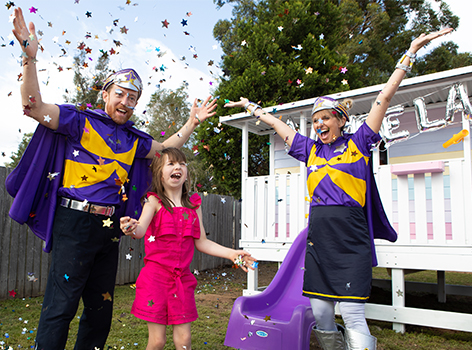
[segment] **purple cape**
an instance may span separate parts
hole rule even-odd
[[[363,208],[367,219],[367,222],[371,240],[372,260],[372,266],[377,266],[378,264],[375,249],[374,238],[383,239],[394,243],[397,239],[397,233],[391,225],[384,210],[379,194],[375,179],[374,179],[372,169],[366,180],[366,203]],[[371,165],[371,159],[368,164]]]
[[[65,144],[65,136],[39,124],[18,165],[6,179],[6,188],[8,192],[14,199],[9,214],[11,218],[21,224],[26,223],[36,236],[45,241],[44,252],[50,252],[52,245],[52,232],[57,201],[57,191],[62,184]],[[128,200],[117,209],[116,215],[120,217],[125,215],[135,218],[139,218],[142,207],[139,199],[147,190],[151,181],[151,174],[149,166],[151,160],[135,158],[128,176],[130,180],[129,185],[133,190],[127,189]],[[151,138],[151,136],[134,128],[132,122],[128,121],[124,126],[138,137],[143,138]],[[104,111],[95,111],[86,110],[87,117],[94,118],[103,118]],[[47,175],[59,173],[53,177]]]

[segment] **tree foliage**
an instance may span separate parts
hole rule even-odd
[[[74,58],[74,75],[73,82],[75,87],[75,91],[66,91],[66,95],[63,96],[66,103],[83,105],[93,109],[103,109],[104,105],[101,92],[104,81],[112,71],[108,68],[109,60],[107,55],[100,56],[92,72],[86,70],[88,64],[85,50],[81,50]]]
[[[397,61],[406,50],[413,39],[423,32],[437,31],[443,26],[458,27],[459,18],[453,15],[445,1],[435,0],[436,10],[429,0],[361,0],[293,1],[271,0],[213,0],[217,7],[233,5],[233,19],[217,21],[213,33],[224,53],[221,66],[224,73],[215,92],[222,100],[237,100],[243,96],[264,106],[270,106],[362,87],[385,82],[391,74]],[[204,123],[197,134],[213,150],[203,154],[205,164],[212,168],[219,193],[227,193],[238,196],[240,192],[241,142],[241,131],[228,126],[218,127],[218,117]],[[268,174],[268,137],[249,136],[249,175]],[[446,59],[450,65],[442,70],[468,64],[469,54],[440,54],[444,48],[437,48],[424,61],[426,66],[438,68],[440,59]],[[225,115],[242,112],[239,110],[227,110],[220,102],[216,115]],[[417,69],[411,75],[429,71],[425,68]]]
[[[188,96],[185,84],[175,90],[161,89],[153,93],[146,108],[145,120],[138,120],[136,124],[146,124],[146,130],[153,138],[159,142],[163,142],[170,136],[178,132],[184,125],[187,120],[190,113],[190,106],[188,102]],[[187,159],[191,189],[196,192],[206,191],[210,190],[210,184],[208,178],[211,176],[201,160],[198,152],[194,152],[192,145],[197,142],[193,133],[187,142],[181,149],[186,155]]]
[[[16,152],[12,152],[11,156],[9,157],[12,159],[11,162],[5,164],[6,167],[16,168],[16,167],[21,159],[21,158],[29,143],[33,135],[33,133],[24,133],[21,141]]]

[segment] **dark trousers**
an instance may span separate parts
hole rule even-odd
[[[120,231],[118,218],[114,217],[110,218],[113,222],[109,227],[103,222],[109,218],[101,215],[96,215],[59,206],[56,211],[53,233],[52,262],[49,274],[36,339],[36,349],[51,350],[64,350],[67,340],[70,323],[77,311],[80,298],[83,298],[84,310],[80,320],[76,343],[74,350],[84,350],[103,349],[110,329],[112,317],[114,289],[117,269]]]

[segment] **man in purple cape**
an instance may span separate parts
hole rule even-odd
[[[36,340],[36,349],[63,350],[67,341],[70,321],[74,318],[81,297],[84,305],[74,350],[104,348],[111,324],[114,289],[118,258],[118,250],[121,233],[119,219],[123,214],[139,218],[141,207],[139,200],[149,184],[150,175],[148,168],[149,161],[165,147],[181,147],[200,122],[213,115],[216,102],[208,97],[199,108],[194,100],[187,124],[178,132],[162,143],[156,142],[148,135],[134,128],[130,119],[142,92],[142,81],[134,69],[123,69],[106,78],[102,93],[105,104],[104,110],[83,110],[70,105],[59,105],[44,103],[41,97],[37,76],[36,61],[38,42],[33,22],[27,27],[20,8],[15,8],[13,33],[22,47],[23,83],[21,88],[22,100],[25,114],[38,121],[39,125],[20,163],[8,178],[6,184],[8,192],[15,198],[9,215],[20,223],[27,223],[36,235],[45,241],[45,252],[52,251],[52,260]]]

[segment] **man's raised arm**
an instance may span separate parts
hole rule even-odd
[[[20,44],[22,49],[23,83],[21,87],[22,105],[24,113],[36,120],[43,125],[51,129],[56,130],[59,125],[59,108],[57,105],[44,103],[42,100],[38,81],[36,65],[36,57],[39,45],[35,30],[35,26],[31,21],[29,24],[29,29],[26,25],[21,8],[15,8],[13,24],[14,26],[13,33]]]

